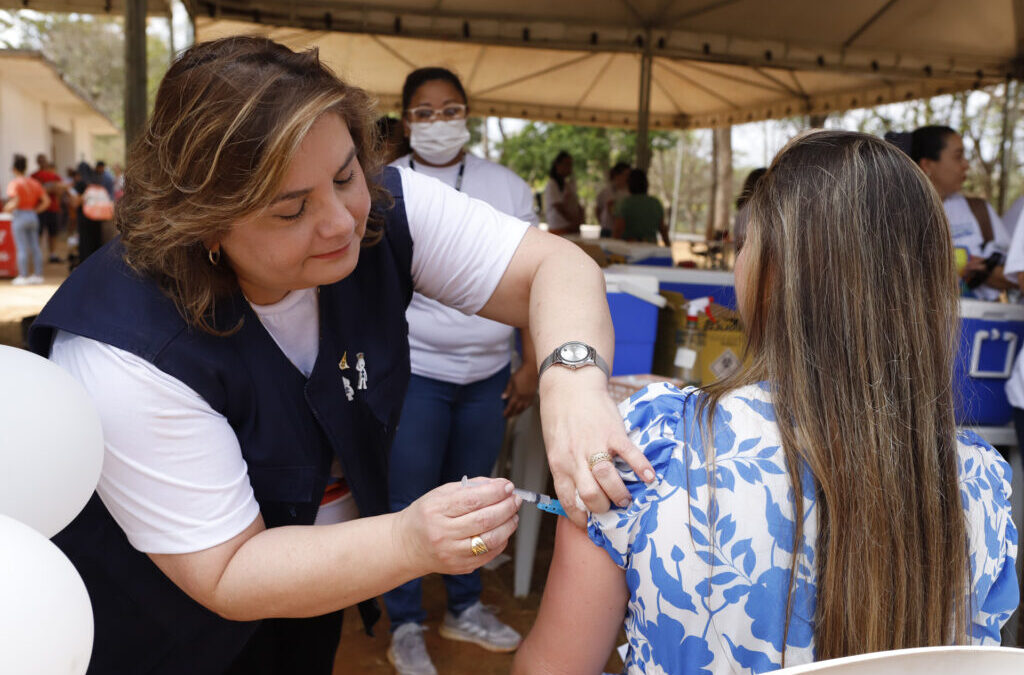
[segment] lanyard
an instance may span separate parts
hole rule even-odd
[[[458,191],[461,191],[465,167],[465,154],[460,164],[454,188]],[[412,156],[409,157],[409,166],[414,172],[416,169],[415,164]]]

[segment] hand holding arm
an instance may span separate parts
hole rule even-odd
[[[588,343],[611,365],[614,355],[614,339],[602,272],[590,258],[574,244],[542,232],[528,230],[494,293],[479,313],[488,318],[519,326],[528,325],[539,356],[546,356],[564,342],[575,339]],[[607,376],[596,367],[587,367],[572,371],[556,365],[545,372],[538,382],[544,439],[557,493],[572,521],[582,526],[587,516],[576,505],[576,492],[590,511],[606,511],[610,500],[618,503],[629,499],[629,493],[609,461],[600,463],[591,471],[586,459],[601,450],[620,456],[645,480],[653,480],[654,473],[649,462],[628,439],[620,416],[607,390]]]

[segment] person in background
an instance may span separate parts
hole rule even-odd
[[[501,447],[506,418],[520,413],[533,402],[537,388],[536,356],[528,333],[522,332],[523,356],[521,365],[510,375],[509,365],[514,328],[490,320],[464,314],[416,292],[407,310],[412,375],[391,453],[389,483],[391,510],[398,513],[438,485],[458,480],[464,475],[490,475]],[[487,202],[497,210],[536,226],[530,187],[509,169],[471,154],[464,148],[470,137],[466,124],[469,103],[459,78],[448,69],[433,67],[415,70],[406,77],[402,92],[403,127],[412,151],[391,164],[438,180],[466,195]],[[441,637],[474,643],[492,651],[513,651],[522,638],[480,602],[482,584],[479,569],[464,575],[444,575],[448,608],[440,630]],[[421,580],[417,577],[384,595],[391,624],[392,638],[387,657],[401,675],[432,675],[436,673],[422,636],[426,614],[422,606]]]
[[[742,248],[749,219],[749,210],[746,206],[761,179],[768,170],[764,166],[751,171],[746,178],[736,202],[737,211],[735,216],[732,237],[738,250]]]
[[[548,229],[553,234],[566,234],[577,233],[584,219],[584,213],[578,198],[573,173],[573,157],[565,150],[558,153],[551,165],[549,175],[543,198]]]
[[[76,167],[68,167],[65,172],[65,177],[63,181],[65,186],[61,201],[61,215],[64,227],[67,233],[66,243],[68,254],[69,268],[73,270],[78,263],[79,240],[77,216],[77,210],[79,202],[79,195],[75,187],[81,177]]]
[[[1020,223],[1021,218],[1024,217],[1024,195],[1016,199],[1001,217],[1003,223],[1009,237],[1013,239]]]
[[[61,202],[66,186],[62,179],[54,170],[54,166],[44,154],[38,154],[36,158],[38,168],[31,177],[41,183],[46,191],[50,201],[48,208],[39,213],[40,230],[39,234],[42,241],[44,234],[48,243],[49,262],[58,263],[62,261],[56,252],[57,235],[59,231],[61,210]]]
[[[403,121],[397,118],[384,115],[377,119],[377,130],[382,146],[383,159],[386,163],[390,163],[409,152],[408,141],[404,134]]]
[[[628,178],[631,166],[625,162],[617,162],[609,171],[609,180],[599,193],[596,200],[596,215],[601,225],[601,237],[610,237],[614,228],[614,211],[617,203],[630,194],[628,188]]]
[[[85,206],[86,192],[91,189],[94,193],[97,189],[106,189],[101,176],[94,171],[87,162],[83,161],[77,167],[77,179],[72,188],[76,196],[73,203],[76,216],[78,243],[78,263],[80,264],[86,260],[102,246],[102,230],[104,221],[91,218],[85,213]]]
[[[1024,359],[1018,354],[1009,377],[1004,386],[1006,397],[1012,408],[1014,425],[1018,439],[1024,439]],[[1019,287],[1024,288],[1024,227],[1017,227],[1013,233],[1010,246],[1004,266],[1004,275],[1009,279],[1016,280]],[[1004,457],[1009,461],[1009,455],[1005,448],[1000,447],[1000,451],[1004,453]],[[1023,201],[1019,198],[1014,205]]]
[[[106,167],[105,161],[99,159],[95,166],[94,174],[99,180],[99,184],[106,189],[111,200],[115,200],[115,179],[113,174]]]
[[[12,214],[11,227],[17,251],[18,274],[12,281],[12,285],[40,284],[44,282],[43,273],[43,258],[39,238],[39,214],[49,208],[50,200],[42,184],[38,181],[25,175],[27,168],[27,160],[24,155],[16,154],[13,160],[12,168],[15,178],[8,184],[7,191],[8,200],[4,204],[3,211]],[[30,261],[34,266],[30,268]]]
[[[113,166],[114,192],[114,198],[115,202],[120,200],[124,192],[124,167],[120,164],[116,164]]]
[[[615,226],[613,230],[613,237],[630,241],[639,241],[657,244],[659,235],[665,246],[671,246],[662,203],[659,199],[648,194],[649,185],[646,172],[639,169],[632,169],[628,174],[627,184],[630,194],[618,202],[615,208]]]
[[[954,247],[966,249],[969,258],[962,272],[962,277],[972,296],[985,300],[997,300],[1001,292],[1016,286],[1016,281],[1005,277],[1002,265],[1011,242],[1001,220],[991,205],[979,198],[967,198],[960,192],[965,181],[969,165],[965,157],[963,139],[949,126],[932,126],[920,127],[912,133],[910,141],[910,155],[928,177],[943,201],[951,232]]]
[[[750,368],[702,390],[655,383],[619,405],[627,427],[658,471],[658,484],[631,483],[631,505],[590,517],[588,532],[559,522],[553,558],[537,620],[516,656],[515,675],[600,673],[624,624],[629,646],[624,673],[760,672],[867,652],[957,644],[994,645],[1020,598],[1015,569],[1017,534],[1010,510],[1010,468],[978,435],[955,428],[952,377],[958,334],[955,260],[942,206],[925,177],[903,153],[875,136],[846,131],[818,131],[799,136],[782,149],[751,199],[747,240],[736,261],[736,289],[752,359]],[[629,483],[633,474],[619,464],[620,475]]]

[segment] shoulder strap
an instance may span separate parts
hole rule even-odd
[[[983,244],[987,244],[994,239],[992,224],[985,199],[974,197],[967,197],[966,199],[969,207],[979,226],[983,239]]]

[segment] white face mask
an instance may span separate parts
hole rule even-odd
[[[458,119],[447,121],[437,121],[421,123],[411,123],[410,145],[417,155],[430,164],[441,165],[449,163],[455,158],[470,139],[470,133],[466,127],[466,119]]]

